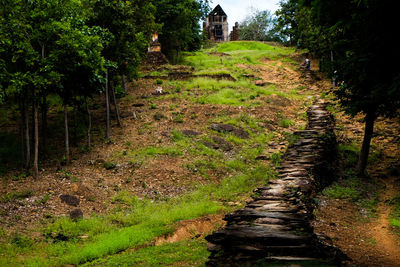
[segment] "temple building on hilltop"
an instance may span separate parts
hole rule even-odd
[[[228,24],[227,15],[223,10],[220,5],[217,5],[213,10],[207,17],[206,20],[203,24],[203,29],[205,32],[209,40],[213,42],[220,42],[229,41],[229,28]]]

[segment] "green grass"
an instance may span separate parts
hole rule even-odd
[[[134,247],[140,246],[148,243],[155,237],[172,231],[171,225],[176,221],[194,218],[219,212],[226,209],[221,203],[236,200],[242,195],[250,192],[258,185],[265,182],[274,175],[267,167],[259,165],[247,172],[223,179],[220,184],[211,184],[200,186],[191,193],[165,201],[154,202],[149,200],[129,200],[129,195],[125,193],[114,196],[114,201],[129,203],[131,207],[123,212],[123,216],[119,214],[120,218],[125,218],[123,223],[117,221],[117,214],[106,216],[94,216],[88,219],[80,220],[76,222],[66,218],[58,220],[43,231],[44,235],[48,238],[49,242],[34,243],[28,251],[16,250],[12,252],[14,246],[11,242],[1,244],[0,265],[5,266],[18,266],[22,264],[29,266],[49,266],[71,264],[81,264]],[[88,236],[84,240],[82,236]]]
[[[203,266],[204,262],[208,260],[209,253],[206,249],[206,245],[203,241],[196,240],[192,241],[187,241],[161,245],[162,246],[150,246],[140,250],[111,256],[106,258],[97,260],[91,263],[86,264],[82,266],[172,266],[176,264],[180,266]]]
[[[393,198],[390,203],[393,207],[393,210],[391,214],[390,223],[391,226],[396,229],[396,231],[400,233],[400,196],[396,196],[398,197]]]

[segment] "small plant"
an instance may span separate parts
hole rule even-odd
[[[272,154],[271,154],[270,158],[272,162],[275,166],[280,166],[280,164],[282,159],[281,158],[282,156],[281,152],[276,152]]]
[[[28,248],[32,246],[33,244],[33,242],[29,237],[20,235],[21,234],[17,234],[12,238],[11,243],[11,244],[15,245],[20,248]]]
[[[49,199],[50,199],[50,196],[47,192],[41,199],[37,201],[37,204],[46,204]]]
[[[279,123],[280,126],[284,128],[288,128],[294,124],[292,120],[286,118],[282,118]]]
[[[119,203],[127,205],[132,205],[132,206],[138,203],[138,198],[130,192],[124,190],[122,191],[121,191],[111,199],[112,203]]]
[[[116,163],[112,162],[105,162],[104,165],[103,165],[106,170],[108,170],[115,169],[116,167]]]
[[[159,78],[157,78],[155,82],[156,85],[162,85],[163,84],[163,80]]]
[[[149,109],[157,109],[157,105],[153,103],[149,105]]]
[[[172,121],[176,123],[183,123],[184,121],[184,115],[182,114],[177,114],[173,119]]]
[[[3,202],[3,203],[12,201],[17,200],[21,200],[33,196],[33,191],[29,190],[25,190],[27,191],[15,192],[7,193],[6,195],[0,198],[0,203]]]
[[[324,190],[323,193],[326,196],[337,199],[349,199],[355,201],[359,199],[360,197],[360,192],[355,188],[346,186],[342,186],[338,184],[335,184],[330,187]]]

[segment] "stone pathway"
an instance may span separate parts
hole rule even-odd
[[[256,189],[251,201],[244,208],[227,215],[224,219],[227,223],[226,227],[217,231],[205,238],[209,243],[208,249],[211,253],[207,266],[246,266],[274,261],[285,262],[311,261],[322,260],[333,263],[338,262],[345,256],[337,248],[331,245],[328,238],[315,235],[309,221],[312,220],[314,207],[312,199],[316,192],[331,182],[336,154],[336,139],[334,133],[334,121],[325,104],[322,100],[318,100],[308,111],[308,124],[306,130],[297,132],[297,141],[288,148],[279,170],[278,179],[269,181],[267,186]]]

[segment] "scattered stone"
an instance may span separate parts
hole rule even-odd
[[[193,130],[183,130],[182,133],[183,134],[186,136],[197,136],[202,134]]]
[[[244,139],[248,139],[250,134],[241,128],[226,124],[214,124],[210,126],[211,129],[220,132],[228,132],[232,133],[237,136]]]
[[[69,212],[70,218],[73,220],[83,219],[83,211],[81,209],[77,208],[78,209],[75,209]]]
[[[75,207],[79,205],[80,203],[80,199],[77,197],[72,195],[64,194],[66,195],[61,195],[60,198],[62,202],[67,204],[71,206],[75,206]]]
[[[256,86],[265,86],[267,84],[266,81],[262,80],[257,80],[254,82]]]
[[[142,107],[145,105],[142,103],[135,103],[131,105],[134,107]]]
[[[264,161],[269,159],[269,157],[265,155],[260,155],[256,157],[256,160],[264,160]]]
[[[233,149],[233,145],[225,140],[225,139],[215,136],[213,136],[212,139],[215,143],[215,148],[218,149],[222,149],[224,151],[229,151]]]

